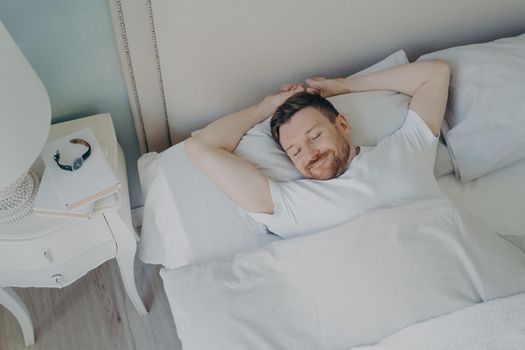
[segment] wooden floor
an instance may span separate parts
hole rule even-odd
[[[63,289],[33,288],[15,289],[28,308],[32,318],[36,334],[36,345],[25,349],[21,331],[14,317],[4,308],[0,306],[0,350],[18,350],[22,349],[39,350],[132,350],[136,349],[161,350],[181,350],[181,345],[176,335],[176,330],[159,274],[159,268],[136,261],[135,271],[139,291],[149,312],[147,316],[139,316],[127,296],[123,287],[116,261],[114,259],[105,263],[71,285]]]

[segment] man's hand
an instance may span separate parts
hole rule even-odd
[[[446,61],[439,60],[435,61],[424,61],[401,65],[364,75],[355,77],[333,79],[319,78],[311,78],[306,81],[308,87],[320,91],[321,96],[326,97],[354,92],[360,92],[378,90],[387,90],[396,91],[412,97],[409,107],[418,114],[427,124],[434,135],[438,135],[442,123],[447,100],[450,75],[450,69]]]
[[[306,80],[306,88],[315,91],[325,98],[338,95],[350,93],[351,91],[347,85],[347,80],[344,78],[329,79],[322,77],[315,77]]]
[[[310,93],[319,94],[320,92],[319,90],[308,86],[303,84],[295,83],[285,83],[281,85],[281,91],[284,92],[288,91],[299,92],[306,92]]]
[[[295,94],[301,92],[307,91],[308,92],[315,93],[317,92],[313,89],[308,88],[303,85],[292,83],[286,83],[281,86],[281,92],[270,95],[265,98],[258,104],[258,108],[263,111],[268,116],[273,115],[277,108],[281,105],[289,98]]]

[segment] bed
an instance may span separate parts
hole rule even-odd
[[[475,2],[456,5],[450,0],[426,9],[421,2],[405,0],[402,4],[333,2],[330,6],[313,6],[313,2],[301,3],[301,16],[286,17],[299,3],[294,1],[281,5],[278,14],[266,5],[228,3],[223,6],[199,3],[155,1],[149,11],[160,80],[161,123],[154,114],[150,119],[140,104],[140,88],[130,88],[144,153],[138,165],[145,202],[139,256],[143,262],[162,265],[161,274],[179,336],[185,349],[458,349],[519,349],[525,342],[525,129],[523,96],[525,92],[525,37],[519,15],[525,8],[514,3],[498,4],[497,12],[509,20],[506,29],[473,24],[499,19],[487,3],[471,12]],[[283,81],[298,81],[312,75],[340,76],[382,69],[407,62],[415,60],[446,59],[452,67],[451,93],[434,172],[444,195],[416,203],[406,202],[366,213],[342,225],[307,236],[283,240],[247,216],[187,160],[183,139],[215,118],[257,101]],[[331,102],[351,117],[359,144],[372,146],[403,123],[408,106],[406,97],[388,92],[338,97]],[[267,121],[249,130],[235,152],[253,162],[269,177],[283,182],[298,177],[269,138]],[[314,21],[320,14],[334,18],[325,28],[309,27],[297,32],[289,28]],[[369,16],[378,22],[368,35],[360,38],[359,27]],[[267,44],[264,38],[285,28],[288,34]],[[419,16],[407,20],[402,9],[410,6]],[[179,81],[192,81],[203,89],[197,91]],[[364,15],[343,23],[349,12]],[[319,46],[311,55],[311,39]],[[461,30],[466,22],[472,24],[470,31]],[[191,50],[199,44],[210,51]],[[249,29],[240,33],[234,29],[241,25]]]
[[[444,195],[439,198],[408,202],[370,211],[341,225],[298,239],[282,240],[263,226],[252,220],[187,160],[184,142],[158,154],[145,154],[138,163],[146,197],[140,257],[145,262],[166,266],[161,272],[181,341],[187,348],[342,349],[370,345],[370,348],[386,349],[425,343],[425,339],[439,348],[434,339],[439,332],[451,333],[459,325],[472,333],[448,337],[448,346],[477,348],[479,336],[494,323],[497,330],[485,342],[499,348],[503,338],[514,340],[501,346],[515,347],[525,341],[524,327],[513,328],[514,322],[523,323],[525,316],[516,313],[516,319],[503,318],[503,322],[489,316],[498,306],[480,306],[475,312],[475,304],[500,299],[501,308],[519,308],[525,292],[525,159],[514,160],[516,151],[523,158],[523,145],[515,139],[525,136],[522,101],[513,106],[517,114],[504,113],[509,102],[499,95],[498,85],[513,102],[518,96],[509,93],[506,84],[483,84],[476,90],[478,80],[490,81],[502,67],[496,56],[503,52],[519,60],[525,59],[525,35],[428,54],[419,59],[447,58],[452,67],[451,101],[448,107],[434,171]],[[357,93],[330,98],[339,111],[349,116],[355,135],[349,135],[358,145],[372,145],[404,122],[409,98],[392,92]],[[292,181],[300,176],[270,137],[267,120],[255,126],[243,138],[234,153],[254,163],[273,181]],[[407,62],[407,56],[401,50],[361,72],[357,75]],[[477,102],[487,86],[494,100],[480,110]],[[482,147],[498,138],[495,154],[482,158],[490,152]],[[516,72],[501,72],[496,76],[513,80]],[[464,140],[476,130],[477,139],[465,146]],[[524,86],[517,86],[515,94],[525,92]],[[504,131],[511,125],[515,133]],[[479,72],[489,70],[488,77]]]

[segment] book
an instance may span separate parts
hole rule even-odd
[[[73,209],[92,202],[117,192],[120,188],[120,184],[94,134],[90,128],[85,128],[48,142],[44,147],[41,156],[51,179],[54,183],[60,200],[67,209]],[[70,165],[87,150],[86,146],[79,144],[71,144],[70,139],[79,138],[88,142],[91,146],[91,155],[86,159],[78,170],[72,171],[68,171],[60,168],[54,159],[57,149],[60,153],[60,163]]]
[[[36,196],[33,205],[33,213],[36,215],[65,217],[72,218],[70,217],[88,219],[93,213],[95,205],[95,202],[91,202],[73,209],[68,209],[61,199],[54,183],[49,174],[49,170],[44,170]]]

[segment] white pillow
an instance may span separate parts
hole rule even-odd
[[[356,145],[375,145],[380,137],[390,134],[401,126],[406,116],[409,100],[408,96],[390,91],[375,91],[371,92],[348,94],[329,98],[329,100],[340,113],[346,116],[352,128],[350,138]],[[235,151],[237,155],[248,160],[255,165],[269,178],[275,181],[282,182],[303,178],[286,154],[272,138],[270,126],[270,117],[268,119],[252,127],[241,140]],[[404,51],[400,50],[355,75],[361,75],[407,63],[409,62]],[[380,129],[375,130],[373,126],[381,125]],[[360,129],[361,125],[363,131],[361,136]]]
[[[409,96],[392,91],[382,90],[347,94],[332,97],[328,99],[340,113],[346,117],[351,126],[350,139],[355,145],[370,146],[375,146],[381,139],[397,130],[405,121],[410,100]],[[303,178],[286,154],[272,138],[270,126],[270,117],[268,119],[252,127],[241,140],[235,151],[237,155],[249,161],[256,166],[269,178],[280,183]],[[353,75],[358,76],[408,63],[404,50],[399,50],[378,63]],[[437,149],[440,154],[436,163],[436,176],[440,176],[451,172],[450,157],[445,147],[441,147]]]
[[[452,70],[449,101],[446,116],[451,128],[449,132],[445,135],[455,168],[456,174],[463,183],[501,168],[513,162],[525,157],[525,34],[516,37],[500,39],[492,42],[451,48],[421,56],[418,60],[445,59],[450,65]]]

